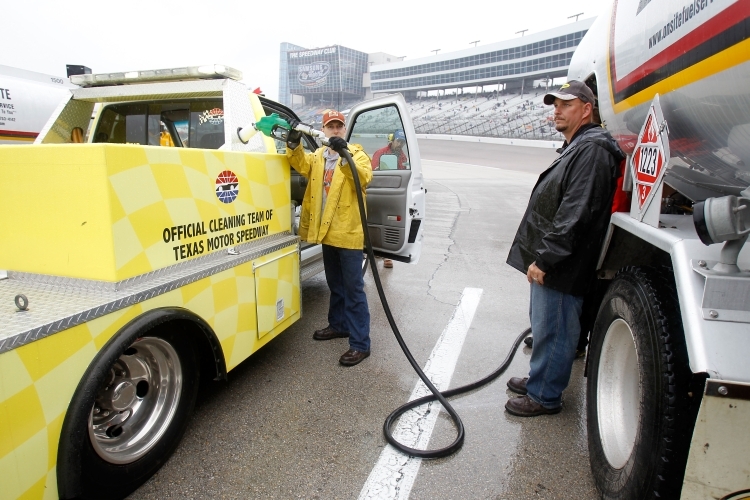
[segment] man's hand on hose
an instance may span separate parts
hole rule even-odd
[[[285,119],[290,126],[290,130],[294,130],[300,123],[301,122],[297,119],[292,117],[286,117]]]
[[[287,137],[287,145],[290,149],[294,150],[299,146],[301,139],[302,133],[298,131],[294,130],[290,130]]]
[[[285,119],[290,126],[289,132],[287,136],[287,145],[290,149],[294,150],[300,145],[302,133],[294,129],[300,124],[300,121],[295,118],[291,117],[286,117]]]
[[[328,139],[329,143],[329,147],[335,151],[340,154],[347,149],[347,141],[342,138],[334,136]]]

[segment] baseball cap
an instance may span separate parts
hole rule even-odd
[[[343,124],[345,124],[345,119],[344,115],[339,112],[335,110],[331,110],[329,109],[324,112],[322,120],[322,123],[324,127],[331,121],[339,121]]]
[[[570,100],[577,98],[586,103],[595,104],[595,98],[591,89],[581,81],[571,80],[565,84],[556,92],[550,92],[544,96],[544,104],[549,105],[553,104],[555,99]]]
[[[404,131],[399,129],[395,131],[392,137],[392,140],[405,141],[403,142],[407,141],[405,136]]]

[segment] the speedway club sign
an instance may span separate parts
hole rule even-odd
[[[657,228],[661,204],[662,183],[670,156],[668,137],[668,128],[661,109],[658,94],[653,99],[643,126],[639,134],[637,144],[631,158],[631,170],[634,182],[633,189],[633,200],[631,206],[631,216]]]

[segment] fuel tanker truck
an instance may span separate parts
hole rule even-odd
[[[123,498],[152,476],[173,452],[186,428],[200,383],[226,379],[230,371],[301,318],[300,282],[322,270],[321,246],[302,243],[296,233],[306,183],[293,172],[283,151],[284,144],[262,133],[243,140],[237,132],[267,119],[276,124],[295,117],[289,108],[248,91],[238,70],[219,65],[72,76],[75,88],[68,90],[31,146],[0,145],[0,498]],[[369,154],[387,144],[387,135],[402,129],[406,135],[410,169],[379,169],[368,187],[368,228],[373,247],[382,255],[405,262],[418,261],[424,217],[424,193],[417,141],[403,98],[396,94],[353,106],[348,117],[349,139],[360,142]],[[305,135],[305,148],[318,148],[314,138]]]
[[[600,119],[629,157],[624,169],[623,189],[631,198],[625,210],[613,214],[598,267],[600,305],[592,331],[587,361],[587,425],[591,468],[600,496],[609,499],[673,498],[696,499],[750,499],[750,246],[746,244],[750,227],[750,0],[614,0],[589,30],[572,58],[568,78],[586,82],[597,96]]]
[[[45,124],[63,96],[69,93],[69,89],[73,87],[66,78],[0,65],[0,144],[32,144],[39,132]]]

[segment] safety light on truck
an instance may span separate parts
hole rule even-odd
[[[217,79],[227,78],[239,81],[243,78],[242,72],[233,68],[222,65],[204,65],[198,66],[125,72],[75,75],[71,76],[71,82],[76,85],[87,87],[165,81],[175,81]]]

